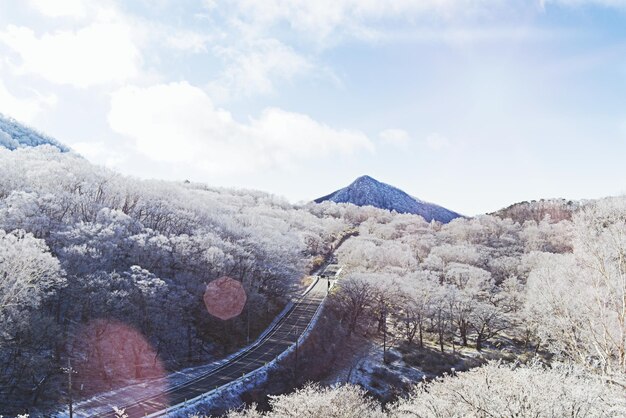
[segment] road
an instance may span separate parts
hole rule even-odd
[[[141,417],[164,410],[170,406],[178,405],[221,386],[228,384],[268,363],[295,343],[296,339],[305,331],[321,304],[327,293],[327,279],[319,279],[315,285],[303,296],[294,305],[266,336],[261,342],[248,351],[243,352],[226,363],[219,367],[186,383],[171,387],[161,394],[140,400],[128,405],[120,406],[130,418]],[[116,417],[112,411],[99,414],[88,414],[97,417]],[[75,417],[85,416],[79,410],[75,410]]]

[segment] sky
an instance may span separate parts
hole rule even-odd
[[[0,0],[0,112],[58,139],[93,162],[136,177],[201,182],[211,185],[264,190],[300,203],[327,194],[366,174],[402,189],[412,195],[467,215],[490,212],[520,201],[547,198],[582,199],[626,193],[626,0],[312,0],[197,0]]]

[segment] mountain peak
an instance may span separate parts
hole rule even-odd
[[[326,196],[316,199],[315,202],[318,203],[329,200],[338,203],[350,203],[360,206],[372,206],[383,209],[391,210],[400,213],[408,213],[420,215],[427,221],[435,220],[444,223],[461,216],[460,214],[434,204],[422,201],[393,186],[379,181],[367,175],[364,175],[359,177],[348,186]]]
[[[363,175],[359,177],[351,184],[353,184],[361,182],[365,182],[380,183],[380,182],[368,175]]]
[[[354,180],[348,187],[380,187],[385,184],[380,182],[372,177],[367,175],[363,175]]]

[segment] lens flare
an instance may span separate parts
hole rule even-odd
[[[167,387],[166,373],[157,353],[143,335],[133,328],[120,322],[100,319],[89,323],[78,333],[73,345],[74,367],[77,372],[76,379],[76,389],[84,395],[104,392],[123,387],[124,389],[114,392],[114,399],[110,399],[112,405],[123,405],[138,399],[152,398],[155,412],[168,406],[168,400],[165,394]]]
[[[223,276],[209,283],[205,291],[203,299],[208,312],[212,315],[220,319],[225,320],[231,319],[241,314],[245,305],[247,298],[243,285],[238,281],[227,276]]]

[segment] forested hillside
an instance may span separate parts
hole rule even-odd
[[[622,390],[626,382],[626,197],[584,202],[532,202],[490,215],[456,219],[447,224],[425,221],[422,217],[373,208],[328,202],[296,206],[263,192],[217,189],[199,184],[136,180],[93,165],[76,154],[46,145],[0,150],[0,290],[0,385],[3,413],[36,412],[65,401],[63,365],[71,358],[76,371],[77,398],[221,357],[246,343],[249,322],[252,336],[258,334],[283,307],[291,293],[301,288],[299,279],[320,261],[343,230],[357,228],[359,235],[345,242],[336,255],[344,271],[333,291],[307,357],[301,360],[300,385],[309,376],[332,379],[356,353],[348,347],[384,347],[386,355],[367,360],[378,365],[359,382],[369,392],[350,386],[334,389],[311,385],[269,402],[276,417],[286,410],[325,416],[384,416],[484,416],[504,412],[526,416],[553,408],[557,417],[575,409],[574,416],[622,416],[626,409]],[[227,322],[206,313],[202,297],[208,281],[227,275],[242,281],[248,298],[247,311]],[[409,368],[427,379],[422,383],[401,374]],[[256,416],[262,413],[249,409],[232,415]],[[388,403],[385,407],[368,397],[371,393]]]
[[[491,214],[503,218],[509,218],[517,222],[522,223],[526,221],[533,220],[539,223],[548,216],[554,221],[558,221],[566,219],[571,220],[574,212],[580,207],[581,203],[562,199],[542,199],[538,201],[520,202],[512,205]]]
[[[68,151],[67,147],[54,139],[33,129],[29,128],[13,119],[7,117],[0,113],[0,147],[3,147],[12,150],[22,147],[31,147],[48,144],[53,146],[62,151]]]
[[[344,221],[337,217],[319,217],[273,196],[260,192],[214,189],[200,185],[136,180],[90,164],[79,156],[48,145],[34,148],[0,149],[0,274],[4,279],[0,283],[0,399],[5,413],[64,400],[61,389],[64,377],[60,368],[70,356],[79,372],[75,379],[79,397],[158,373],[222,356],[246,342],[248,318],[253,336],[265,327],[282,307],[316,256],[325,254],[336,235],[345,229]],[[226,323],[208,315],[201,299],[207,282],[226,274],[243,282],[252,314],[245,313]],[[126,355],[114,360],[106,357],[112,348]],[[129,335],[114,345],[122,329]]]
[[[349,386],[332,389],[309,385],[293,394],[270,399],[271,412],[261,413],[254,409],[234,414],[230,417],[283,416],[379,417],[550,416],[620,417],[626,414],[626,242],[626,198],[618,197],[580,203],[525,205],[524,211],[513,211],[516,220],[524,213],[531,215],[525,222],[514,221],[503,212],[498,216],[484,215],[469,219],[457,219],[447,224],[427,223],[420,217],[372,210],[359,224],[359,236],[348,241],[337,254],[346,274],[332,294],[331,303],[335,323],[333,351],[362,357],[346,366],[345,360],[328,352],[326,357],[347,370],[339,374],[328,367],[332,382],[357,383],[367,390]],[[567,208],[569,216],[555,216],[554,207]],[[371,399],[372,394],[388,403],[383,407]],[[547,210],[544,219],[537,222],[533,216]]]

